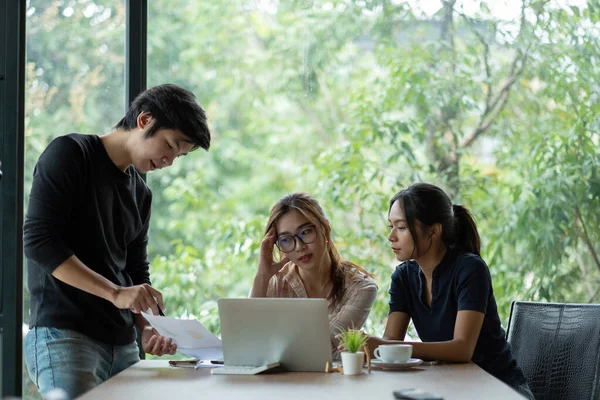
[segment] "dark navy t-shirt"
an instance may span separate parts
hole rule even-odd
[[[472,358],[473,362],[489,373],[513,387],[526,382],[512,355],[499,318],[490,275],[487,265],[479,256],[471,253],[457,253],[449,251],[433,272],[431,308],[422,301],[425,288],[425,278],[416,261],[407,261],[398,266],[393,274],[390,291],[390,314],[394,312],[406,312],[412,320],[421,340],[425,342],[449,341],[453,339],[456,319],[458,311],[469,310],[485,313],[482,328]]]

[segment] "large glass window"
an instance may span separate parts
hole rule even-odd
[[[221,296],[247,296],[256,268],[259,247],[269,209],[282,195],[303,190],[318,198],[329,217],[341,255],[373,271],[380,285],[379,296],[366,327],[381,335],[387,312],[387,289],[395,261],[386,240],[388,199],[401,188],[421,179],[444,186],[457,204],[466,204],[477,217],[483,242],[483,255],[490,267],[501,316],[506,321],[511,300],[589,301],[598,298],[598,210],[600,203],[597,103],[589,77],[597,75],[598,48],[593,43],[598,30],[598,12],[581,1],[519,2],[340,0],[237,0],[223,2],[149,1],[148,86],[172,81],[193,90],[208,113],[214,136],[210,152],[198,152],[177,161],[174,167],[147,176],[155,195],[150,244],[154,281],[163,291],[172,315],[194,315],[218,332],[215,300]]]
[[[598,10],[581,0],[539,2],[339,0],[240,0],[205,2],[155,0],[148,2],[148,86],[170,82],[192,89],[208,112],[214,137],[210,152],[199,151],[177,161],[173,167],[147,176],[155,197],[149,249],[154,284],[163,291],[170,316],[195,316],[218,333],[217,298],[248,295],[256,268],[259,247],[270,206],[285,194],[304,190],[319,199],[330,220],[340,254],[374,273],[381,290],[365,329],[381,335],[387,313],[387,289],[395,260],[386,243],[388,199],[399,189],[420,180],[442,185],[456,202],[466,204],[478,218],[484,257],[489,264],[501,317],[506,320],[511,300],[597,302],[600,297],[600,153],[598,88],[589,78],[600,76],[597,38],[600,33]],[[35,160],[53,138],[70,132],[104,134],[121,118],[124,108],[124,70],[125,8],[123,0],[31,0],[27,2],[26,130],[25,195],[27,201]],[[38,395],[24,370],[24,398]],[[28,292],[24,292],[24,333],[29,320]]]
[[[149,3],[148,68],[148,86],[169,82],[178,83],[194,91],[208,112],[213,133],[212,149],[207,153],[199,151],[178,161],[176,166],[147,176],[155,196],[150,247],[151,254],[157,257],[153,264],[153,276],[165,292],[171,311],[181,314],[194,314],[218,332],[218,317],[215,300],[222,296],[247,296],[257,264],[257,253],[270,207],[283,195],[296,191],[308,192],[319,200],[330,218],[342,257],[349,258],[375,272],[374,267],[389,264],[390,256],[380,249],[385,247],[383,201],[380,183],[371,186],[370,179],[376,175],[386,181],[396,179],[395,174],[379,175],[380,159],[388,158],[399,149],[375,146],[370,149],[362,145],[372,140],[367,123],[355,125],[363,116],[370,97],[369,86],[384,76],[379,51],[389,45],[394,35],[385,10],[352,3],[243,1],[189,3],[184,1],[158,2]],[[362,196],[354,190],[359,183],[373,188],[372,196]],[[409,170],[399,170],[401,176],[409,177]]]
[[[26,36],[25,141],[25,207],[31,184],[33,169],[39,156],[53,138],[70,133],[96,134],[101,135],[108,132],[123,117],[125,108],[124,73],[125,8],[123,0],[112,0],[99,2],[90,0],[55,0],[51,1],[29,0],[27,4]],[[24,386],[23,397],[28,398],[39,396],[26,371],[24,362],[23,382]],[[26,333],[29,319],[29,297],[25,287],[23,332]]]

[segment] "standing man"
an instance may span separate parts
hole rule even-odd
[[[175,85],[167,84],[149,89],[138,96],[113,131],[103,136],[74,134],[58,137],[50,143],[36,164],[24,229],[24,244],[28,267],[28,286],[30,293],[30,330],[25,339],[24,348],[29,374],[42,395],[55,388],[65,390],[69,398],[77,397],[137,362],[139,355],[134,324],[139,328],[143,350],[154,355],[174,354],[176,346],[171,339],[160,336],[139,313],[149,310],[156,315],[164,310],[162,294],[151,286],[147,250],[152,194],[141,174],[172,165],[175,159],[198,148],[209,149],[210,135],[205,112],[191,92]]]

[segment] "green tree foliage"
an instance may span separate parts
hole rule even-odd
[[[218,334],[217,298],[249,294],[267,215],[273,203],[287,193],[304,190],[320,200],[330,219],[339,253],[373,271],[381,288],[366,330],[381,335],[387,314],[387,290],[395,262],[386,241],[388,199],[399,189],[415,181],[427,181],[444,186],[457,204],[466,204],[477,217],[483,241],[483,254],[490,267],[502,318],[506,321],[511,300],[586,302],[600,299],[600,184],[599,87],[595,77],[600,76],[600,6],[592,1],[581,7],[558,7],[552,1],[526,0],[512,21],[496,16],[484,2],[478,10],[467,10],[454,1],[440,1],[438,13],[427,17],[408,3],[384,0],[206,1],[156,0],[149,2],[148,86],[172,81],[192,89],[208,112],[213,133],[212,149],[207,153],[199,151],[177,161],[173,167],[147,176],[154,193],[150,248],[154,284],[164,292],[169,315],[196,316]],[[45,2],[30,0],[28,13],[27,108],[27,186],[36,159],[51,138],[73,131],[102,134],[118,121],[124,111],[123,69],[124,7],[121,1],[96,3],[92,0]]]
[[[561,9],[550,3],[526,2],[511,22],[495,17],[485,5],[470,14],[453,1],[441,1],[439,12],[427,20],[406,4],[385,1],[285,2],[259,5],[239,1],[220,5],[217,12],[211,4],[177,9],[166,19],[160,2],[153,3],[149,20],[186,33],[170,43],[168,59],[154,41],[164,43],[166,38],[150,36],[150,83],[159,84],[176,68],[173,78],[195,88],[213,121],[216,145],[207,155],[195,155],[181,163],[181,169],[168,171],[149,181],[169,214],[154,219],[154,237],[170,237],[164,248],[175,242],[175,251],[162,251],[154,266],[167,286],[190,295],[171,300],[178,313],[191,312],[211,315],[215,299],[222,295],[243,296],[249,291],[263,227],[270,205],[287,192],[305,190],[319,198],[330,217],[341,253],[376,273],[381,291],[367,326],[379,333],[385,321],[388,283],[394,261],[385,243],[387,200],[401,187],[420,179],[442,184],[458,202],[469,206],[478,218],[484,240],[484,256],[490,265],[503,319],[507,318],[510,301],[517,299],[582,302],[593,300],[598,287],[599,271],[595,247],[598,234],[598,122],[594,118],[598,89],[585,78],[598,74],[597,14],[595,7]],[[181,268],[188,272],[187,285],[178,284],[181,275],[170,271]]]

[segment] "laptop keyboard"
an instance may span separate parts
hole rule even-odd
[[[211,375],[254,375],[272,368],[279,366],[279,362],[269,364],[260,366],[228,366],[226,365],[222,367],[216,368],[211,369]]]

